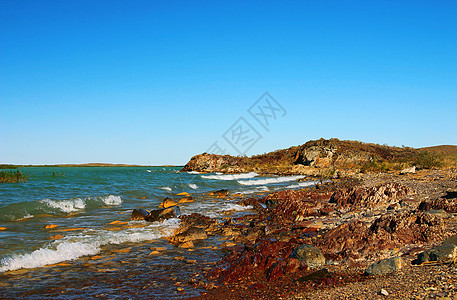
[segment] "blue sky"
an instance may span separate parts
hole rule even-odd
[[[311,139],[332,137],[393,145],[418,147],[457,143],[457,3],[452,1],[261,1],[16,1],[0,1],[0,163],[34,164],[102,162],[150,164],[185,164],[192,155],[206,151],[215,140],[224,143],[222,136],[241,116],[263,137],[246,153],[250,155],[301,144]],[[248,108],[267,90],[287,112],[285,116],[272,120],[268,132],[249,115]],[[238,154],[226,144],[227,153]]]

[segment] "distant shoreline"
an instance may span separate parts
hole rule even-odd
[[[174,165],[155,165],[157,166],[149,165],[145,165],[125,164],[121,164],[101,163],[87,163],[83,164],[64,164],[42,165],[26,165],[4,164],[0,164],[0,169],[15,169],[19,168],[36,167],[182,167],[184,166]]]

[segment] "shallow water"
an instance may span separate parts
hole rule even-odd
[[[188,214],[196,212],[209,216],[219,218],[226,216],[226,211],[231,211],[233,216],[250,212],[248,208],[236,204],[236,199],[229,200],[204,196],[209,191],[225,188],[234,194],[254,195],[261,192],[286,188],[298,188],[314,183],[296,182],[297,177],[260,177],[254,173],[234,175],[186,173],[175,167],[79,167],[75,168],[25,168],[20,171],[30,177],[26,183],[0,184],[0,226],[7,229],[0,232],[0,290],[2,297],[15,297],[44,298],[58,295],[59,298],[103,297],[110,298],[131,298],[146,296],[152,298],[165,298],[197,295],[202,289],[187,289],[178,292],[179,282],[186,281],[192,273],[222,257],[223,252],[209,249],[224,242],[215,237],[201,242],[194,252],[181,249],[167,243],[163,237],[170,235],[179,224],[179,219],[171,219],[158,223],[130,221],[130,212],[135,208],[156,209],[165,196],[178,200],[177,193],[186,192],[191,193],[196,202],[180,204],[181,213]],[[163,247],[159,255],[149,255],[152,247]],[[44,228],[52,224],[58,227]]]

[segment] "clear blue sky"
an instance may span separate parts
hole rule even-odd
[[[184,164],[192,155],[206,151],[240,117],[244,117],[263,137],[246,153],[250,155],[301,144],[311,139],[335,137],[390,145],[419,147],[442,144],[457,144],[457,1],[268,1],[31,1],[1,0],[0,5],[0,163],[33,164],[102,162],[152,164]],[[266,90],[286,109],[287,114],[272,122],[268,133],[246,111]]]

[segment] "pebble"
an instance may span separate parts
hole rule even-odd
[[[389,294],[385,289],[381,289],[380,294],[385,295],[383,296],[388,296]]]

